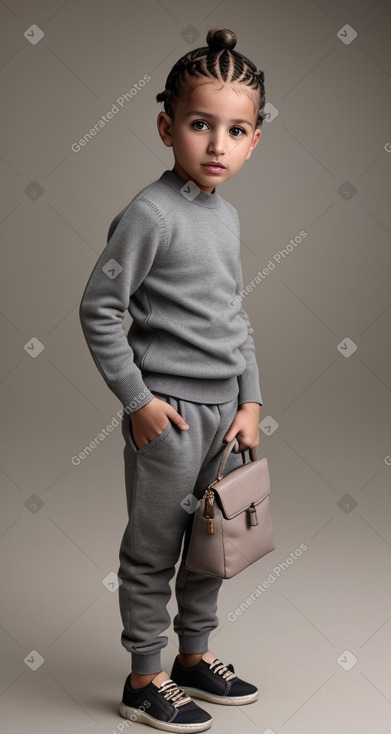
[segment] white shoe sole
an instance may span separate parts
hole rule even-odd
[[[190,697],[204,700],[211,703],[216,703],[218,704],[239,706],[249,704],[256,701],[259,696],[259,691],[246,696],[238,697],[219,696],[196,688],[186,687],[183,685],[182,687]]]
[[[206,722],[190,724],[178,724],[160,721],[152,717],[139,709],[126,706],[121,702],[119,712],[122,717],[126,719],[130,719],[133,722],[142,723],[163,731],[174,732],[178,734],[184,733],[182,734],[197,732],[201,732],[207,730],[212,725],[212,719]]]

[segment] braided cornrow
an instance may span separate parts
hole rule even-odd
[[[222,82],[238,82],[259,92],[259,109],[256,123],[256,127],[261,127],[263,122],[265,101],[264,72],[258,69],[248,58],[234,50],[237,40],[236,35],[228,29],[212,29],[208,31],[206,40],[208,45],[192,50],[179,59],[170,72],[167,78],[164,91],[156,95],[156,101],[164,103],[164,111],[173,118],[175,102],[181,95],[181,85],[184,81],[186,73],[192,77],[202,76],[211,77]]]

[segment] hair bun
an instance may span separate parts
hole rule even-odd
[[[207,34],[206,41],[209,47],[213,51],[217,51],[225,49],[227,50],[231,50],[235,47],[237,42],[237,38],[234,32],[228,29],[210,29]]]

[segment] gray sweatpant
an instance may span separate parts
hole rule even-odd
[[[120,546],[119,598],[123,629],[121,642],[132,655],[132,672],[146,674],[161,672],[161,649],[167,645],[167,638],[161,634],[171,623],[166,607],[171,595],[170,584],[184,542],[181,562],[178,569],[175,588],[178,610],[173,622],[174,629],[179,639],[179,651],[186,653],[206,652],[210,632],[217,627],[217,597],[222,580],[188,571],[184,563],[194,509],[208,484],[215,479],[223,450],[227,444],[223,439],[233,420],[238,408],[237,397],[227,403],[213,404],[201,404],[162,394],[154,391],[154,395],[172,405],[189,425],[189,429],[183,432],[171,420],[163,431],[144,447],[137,449],[133,440],[130,417],[125,414],[122,421],[122,430],[125,441],[124,453],[127,502],[129,520]],[[243,464],[243,455],[231,452],[227,462],[225,474]]]

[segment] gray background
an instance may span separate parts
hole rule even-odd
[[[117,426],[77,467],[71,461],[116,415],[120,405],[95,368],[79,326],[78,307],[84,286],[105,242],[110,221],[140,189],[173,165],[172,151],[162,145],[155,126],[160,105],[154,102],[173,63],[190,48],[203,45],[209,27],[231,27],[239,37],[237,47],[265,71],[267,100],[279,113],[264,124],[259,146],[238,176],[218,189],[241,215],[243,280],[247,284],[303,229],[308,235],[243,301],[254,327],[264,401],[258,455],[269,457],[277,550],[223,586],[219,605],[220,627],[211,643],[214,652],[262,689],[258,703],[235,709],[204,704],[214,715],[213,731],[270,734],[389,733],[391,718],[390,634],[391,630],[390,566],[391,557],[390,492],[391,465],[390,286],[391,249],[390,2],[373,0],[280,2],[151,0],[136,2],[12,0],[0,3],[1,170],[1,383],[1,624],[0,731],[61,734],[123,731],[117,711],[129,660],[119,640],[121,629],[116,591],[107,576],[118,569],[118,549],[126,514],[122,456],[123,439]],[[146,73],[152,78],[78,154],[70,148]],[[163,662],[169,673],[177,645],[171,628]],[[245,601],[272,573],[273,582],[251,606]],[[44,37],[34,45],[23,35],[35,23]],[[302,543],[308,549],[288,565],[282,565]],[[343,33],[347,23],[358,35],[349,43]],[[358,347],[350,357],[346,337]],[[45,347],[38,355],[35,338]]]

